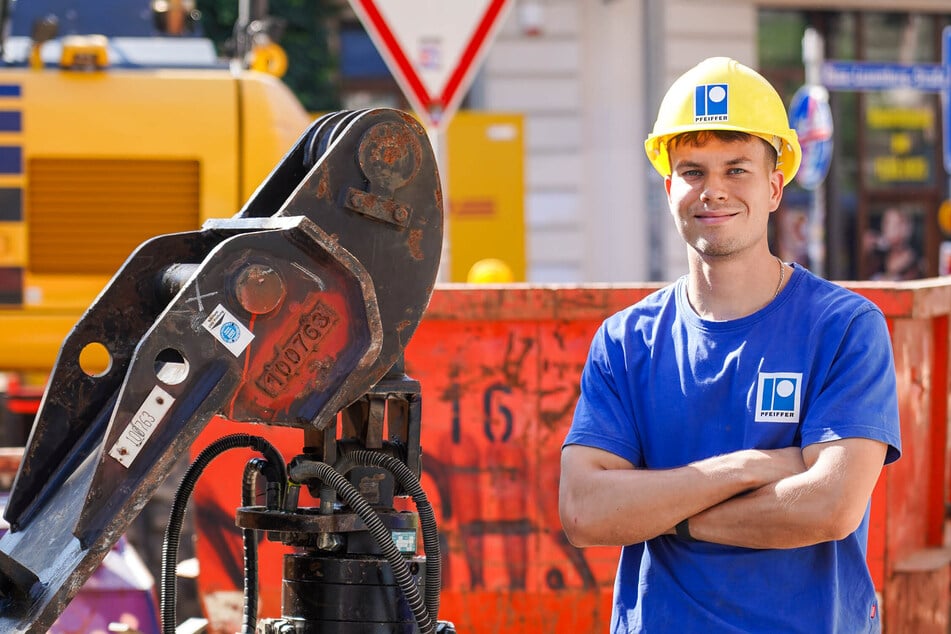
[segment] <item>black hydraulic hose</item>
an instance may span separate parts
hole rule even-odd
[[[257,575],[258,565],[258,554],[256,533],[255,529],[242,528],[242,539],[244,558],[244,605],[242,634],[255,634],[257,611],[258,579]],[[242,482],[242,506],[248,507],[254,505],[257,479],[257,475],[264,472],[267,468],[267,461],[256,457],[247,463],[244,470]]]
[[[441,584],[441,558],[435,514],[426,494],[414,472],[403,462],[382,452],[358,449],[345,453],[343,460],[354,464],[382,467],[391,472],[414,501],[420,519],[424,551],[427,558],[425,580],[425,602],[432,620],[438,620]],[[343,473],[349,472],[350,467],[338,462],[337,470]]]
[[[175,634],[176,626],[176,602],[177,580],[175,572],[182,526],[188,501],[200,475],[212,460],[227,450],[239,448],[250,448],[262,453],[281,478],[280,489],[286,487],[287,477],[286,466],[280,452],[269,442],[262,438],[247,434],[233,434],[219,439],[201,451],[184,475],[175,495],[164,537],[161,576],[160,610],[163,634]]]
[[[291,463],[290,474],[293,482],[301,483],[309,479],[316,478],[331,486],[343,500],[364,523],[385,557],[390,564],[394,577],[413,613],[421,634],[435,634],[435,623],[421,597],[405,559],[396,546],[388,529],[377,515],[373,508],[352,484],[332,466],[321,462],[295,460]]]

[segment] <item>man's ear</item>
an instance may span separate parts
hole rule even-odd
[[[784,176],[781,170],[775,169],[770,175],[770,205],[769,209],[770,213],[777,210],[781,202],[784,189]]]

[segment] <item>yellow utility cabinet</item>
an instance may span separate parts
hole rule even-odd
[[[524,116],[519,114],[461,111],[454,116],[448,128],[446,139],[445,158],[448,201],[449,282],[465,282],[472,266],[482,260],[491,258],[501,260],[511,272],[513,281],[524,281],[526,277],[524,158]]]

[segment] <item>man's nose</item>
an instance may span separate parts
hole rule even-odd
[[[706,202],[720,200],[725,200],[727,197],[727,192],[720,179],[714,176],[708,176],[705,180],[700,196],[701,202]]]

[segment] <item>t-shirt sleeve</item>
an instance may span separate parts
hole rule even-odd
[[[623,345],[609,337],[607,325],[602,325],[594,336],[581,377],[580,394],[571,426],[563,445],[580,445],[598,448],[616,455],[638,466],[641,462],[641,449],[635,431],[631,403],[625,369]]]
[[[901,453],[897,390],[893,352],[885,318],[876,307],[868,306],[857,313],[848,325],[840,342],[829,351],[832,356],[829,371],[808,406],[802,427],[802,445],[853,437],[868,438],[888,444],[885,464],[896,461]]]

